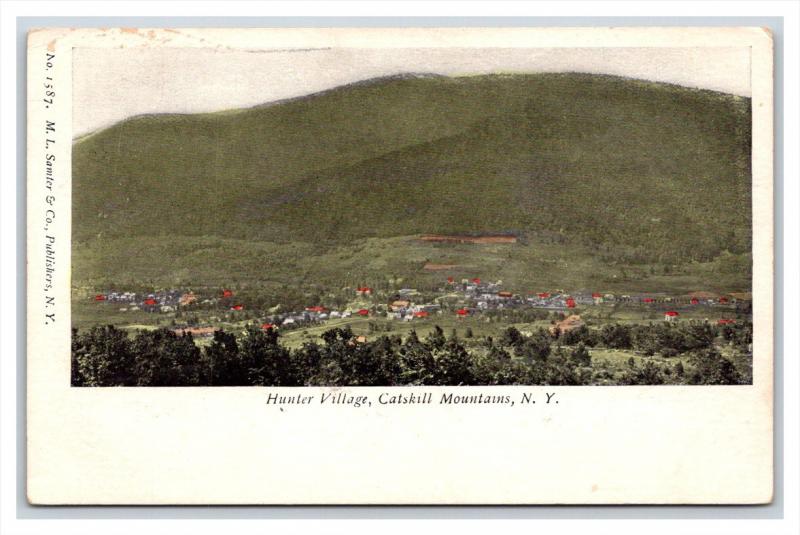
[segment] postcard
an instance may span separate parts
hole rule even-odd
[[[283,29],[55,28],[32,31],[28,42],[28,499],[35,504],[750,504],[772,500],[773,236],[772,37],[761,28],[287,28]]]

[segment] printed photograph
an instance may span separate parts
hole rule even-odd
[[[110,47],[73,49],[72,128],[71,384],[75,387],[200,386],[750,385],[753,362],[750,48],[354,48],[266,49]]]

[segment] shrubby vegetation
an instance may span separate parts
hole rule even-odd
[[[71,381],[74,386],[380,386],[419,385],[525,385],[746,384],[752,381],[750,361],[752,323],[717,326],[702,322],[636,325],[608,324],[599,329],[584,327],[555,336],[542,328],[526,335],[511,326],[497,339],[468,335],[461,339],[454,332],[449,336],[438,326],[422,340],[413,330],[407,337],[383,335],[366,342],[346,327],[327,330],[319,343],[309,342],[295,350],[281,345],[279,332],[250,325],[240,335],[217,330],[207,345],[198,346],[190,334],[180,334],[168,329],[141,331],[132,336],[113,326],[98,326],[82,332],[73,331]],[[603,360],[594,363],[590,348],[631,351],[643,358],[639,364],[632,356],[621,368]],[[719,348],[724,346],[731,358],[724,357]]]

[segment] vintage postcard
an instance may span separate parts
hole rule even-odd
[[[35,30],[28,37],[28,498],[38,504],[349,504],[766,503],[772,500],[773,268],[772,165],[772,39],[760,28],[248,29],[85,28]]]

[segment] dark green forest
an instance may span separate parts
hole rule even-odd
[[[746,365],[752,345],[752,322],[716,326],[699,321],[680,324],[608,324],[599,329],[582,328],[566,333],[551,333],[542,328],[528,336],[509,326],[498,339],[473,337],[469,330],[461,337],[446,334],[438,326],[422,340],[412,331],[409,336],[381,336],[369,341],[357,338],[348,328],[326,330],[320,343],[307,343],[297,350],[281,346],[279,332],[250,325],[240,335],[217,330],[209,344],[199,347],[190,334],[179,334],[169,329],[141,330],[133,336],[113,326],[97,326],[83,332],[72,332],[72,386],[394,386],[417,385],[571,385],[751,384],[753,371]],[[646,357],[661,356],[638,365],[632,357],[622,368],[592,360],[591,348],[630,349]],[[723,346],[745,357],[738,365],[720,353]]]

